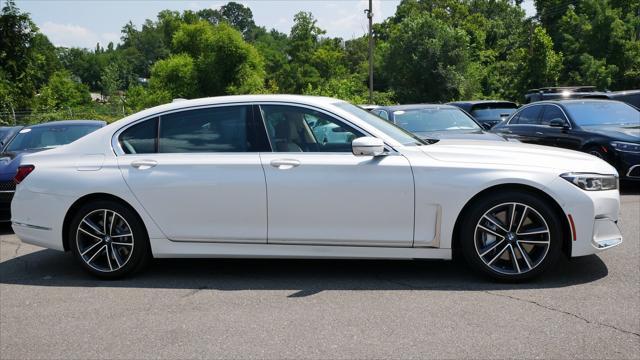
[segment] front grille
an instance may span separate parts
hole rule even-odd
[[[627,177],[640,177],[640,165],[636,165],[632,167],[629,169]]]
[[[13,180],[9,181],[4,181],[0,182],[0,191],[15,191],[16,187],[16,185]]]

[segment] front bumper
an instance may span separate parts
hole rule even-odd
[[[569,240],[571,244],[571,257],[591,255],[618,245],[622,243],[623,238],[617,224],[620,210],[620,199],[618,190],[600,191],[585,191],[563,179],[559,178],[551,184],[553,191],[558,196],[554,196],[564,211],[571,230],[571,236]]]
[[[621,179],[628,180],[633,180],[640,181],[640,153],[617,152],[614,160],[614,166],[618,170]]]

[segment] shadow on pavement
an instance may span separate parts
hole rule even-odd
[[[321,260],[235,259],[157,259],[143,272],[129,279],[113,281],[97,280],[82,270],[71,254],[48,250],[42,250],[14,258],[0,263],[0,283],[37,286],[182,289],[231,291],[244,290],[290,290],[294,292],[288,297],[304,297],[328,290],[445,290],[449,291],[523,289],[562,287],[591,282],[606,277],[608,269],[598,256],[591,256],[569,260],[562,257],[555,268],[536,281],[524,284],[504,284],[492,282],[472,272],[461,261],[436,261]]]

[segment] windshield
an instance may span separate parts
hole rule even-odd
[[[393,124],[373,114],[354,105],[344,102],[333,103],[337,107],[355,116],[364,121],[368,124],[383,132],[396,141],[406,146],[427,145],[428,143],[412,134]]]
[[[582,126],[611,125],[633,125],[640,126],[640,112],[627,104],[613,101],[600,101],[596,102],[585,102],[565,103],[564,106],[577,125]]]
[[[425,108],[421,109],[401,110],[393,112],[394,116],[394,120],[397,125],[408,131],[419,133],[424,132],[450,131],[461,130],[479,130],[480,128],[477,123],[462,111],[456,108]]]
[[[484,108],[476,109],[472,110],[471,115],[475,117],[476,119],[481,121],[488,120],[502,120],[508,117],[515,112],[516,108],[507,108],[504,107],[500,108]]]
[[[98,129],[97,125],[53,125],[49,126],[41,126],[22,129],[15,137],[7,147],[6,151],[11,152],[38,149],[50,148],[70,143]]]

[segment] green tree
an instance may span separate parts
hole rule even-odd
[[[172,98],[191,98],[197,96],[198,92],[197,75],[193,58],[187,54],[173,55],[166,59],[156,62],[151,69],[151,74],[150,85],[152,89],[163,90],[168,92]]]
[[[440,20],[427,13],[414,12],[405,17],[393,30],[389,39],[389,50],[386,57],[384,70],[389,77],[391,89],[396,93],[399,101],[406,102],[449,101],[460,97],[465,74],[469,66],[469,51],[468,36],[464,31],[452,27]]]
[[[42,88],[39,95],[34,100],[34,107],[39,110],[52,110],[62,108],[72,107],[89,104],[91,99],[87,86],[77,82],[72,79],[71,73],[66,70],[60,70],[52,75],[46,84]]]
[[[523,91],[527,88],[534,88],[557,84],[559,78],[562,70],[562,63],[563,59],[562,54],[554,51],[552,39],[542,27],[535,27],[533,35],[530,41],[531,46],[528,54],[524,54],[526,67],[523,73]]]
[[[173,45],[176,52],[182,52],[188,54],[194,59],[199,87],[198,96],[212,96],[230,94],[255,93],[263,91],[265,83],[265,77],[263,60],[258,51],[244,40],[239,32],[224,22],[215,26],[202,21],[194,24],[185,24],[174,34]]]

